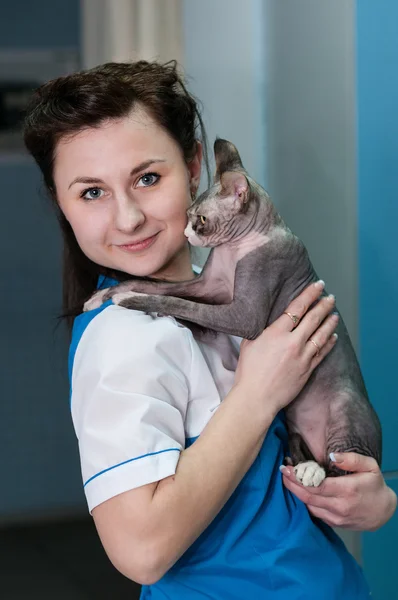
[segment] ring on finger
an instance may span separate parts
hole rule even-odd
[[[310,342],[314,345],[316,349],[316,353],[315,355],[316,357],[319,356],[320,352],[320,347],[313,339],[309,339],[309,343]]]
[[[285,314],[290,317],[295,327],[296,327],[300,320],[298,316],[286,311],[282,314]]]

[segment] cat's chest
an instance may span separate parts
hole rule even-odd
[[[227,244],[218,247],[215,253],[211,267],[211,285],[213,286],[214,298],[218,295],[218,299],[231,301],[233,296],[237,263],[243,258],[268,242],[269,238],[267,236],[253,232],[253,234],[248,236],[241,243],[234,245]],[[221,299],[220,295],[224,296]]]
[[[237,265],[243,258],[259,249],[270,242],[270,236],[256,232],[252,232],[237,242],[228,243],[217,247],[214,259],[214,271],[215,275],[222,276],[222,273],[230,279],[234,277]]]
[[[207,286],[207,295],[209,295],[215,303],[227,303],[231,302],[233,298],[236,264],[232,256],[220,248],[214,257],[209,275]]]

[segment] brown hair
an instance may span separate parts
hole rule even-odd
[[[209,177],[206,133],[196,100],[187,90],[177,70],[176,60],[163,64],[155,62],[138,61],[133,63],[108,63],[89,70],[82,71],[47,82],[35,91],[28,106],[24,126],[25,145],[34,158],[42,173],[45,185],[53,202],[63,236],[63,313],[71,327],[75,316],[80,313],[84,302],[96,288],[99,275],[103,274],[122,280],[133,277],[124,273],[112,271],[94,263],[81,251],[71,227],[58,206],[53,175],[55,147],[62,137],[76,133],[88,127],[96,127],[106,120],[127,116],[137,103],[142,104],[160,126],[164,128],[178,144],[187,163],[193,159],[196,153],[198,139],[202,140],[206,170]]]

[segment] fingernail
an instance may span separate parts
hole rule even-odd
[[[334,342],[336,342],[338,338],[338,334],[336,333],[335,332],[332,336]]]
[[[287,476],[291,475],[290,474],[290,470],[284,465],[281,465],[279,468],[280,472]]]
[[[319,288],[324,288],[325,286],[325,282],[322,280],[318,280],[314,285]]]
[[[343,462],[344,459],[342,455],[338,453],[333,453],[333,452],[329,454],[329,457],[332,462],[340,463]]]
[[[327,298],[328,298],[329,301],[335,301],[335,296],[333,294],[329,294]]]

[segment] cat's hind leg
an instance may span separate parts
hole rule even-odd
[[[353,452],[366,456],[373,457],[381,466],[381,429],[379,420],[367,397],[354,389],[340,394],[330,403],[330,412],[326,435],[326,456],[329,457],[330,453]],[[340,470],[331,460],[327,468],[327,476],[338,476],[346,474],[346,471]]]

